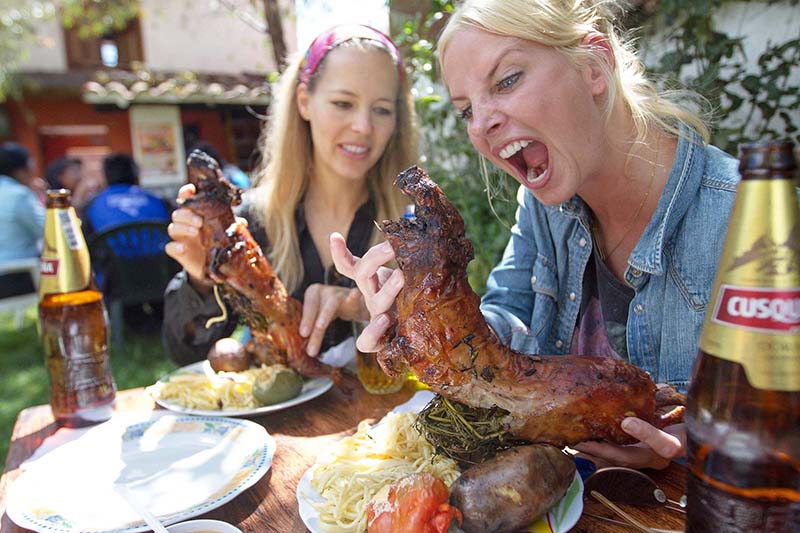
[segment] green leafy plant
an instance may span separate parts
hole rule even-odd
[[[743,2],[739,0],[707,0],[690,2],[685,0],[660,0],[652,13],[645,17],[641,11],[628,19],[627,24],[643,23],[639,33],[641,45],[647,52],[649,71],[660,77],[666,89],[688,88],[703,96],[709,104],[717,126],[713,132],[712,143],[736,156],[738,144],[752,140],[791,137],[800,142],[800,86],[800,24],[796,34],[781,42],[770,39],[766,47],[758,53],[755,69],[748,69],[745,45],[746,35],[731,35],[718,28],[720,13],[733,4],[753,4],[745,9],[763,9],[764,4],[796,6],[799,0],[776,0]]]

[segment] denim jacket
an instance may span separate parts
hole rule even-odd
[[[698,342],[739,179],[737,160],[713,146],[706,145],[691,131],[692,139],[680,139],[671,171],[655,212],[628,260],[625,279],[635,290],[627,321],[627,342],[630,362],[648,372],[657,383],[668,383],[682,390],[686,389],[696,354]],[[500,340],[525,353],[560,354],[569,353],[582,299],[584,271],[590,258],[593,247],[588,207],[577,195],[559,206],[545,206],[539,202],[522,186],[519,191],[516,221],[502,260],[492,271],[480,308]]]

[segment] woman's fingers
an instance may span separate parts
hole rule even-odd
[[[339,232],[332,232],[329,238],[330,249],[335,267],[339,273],[351,279],[355,278],[355,269],[356,259],[347,247],[345,238]]]
[[[601,463],[632,468],[646,468],[663,469],[670,463],[669,459],[659,456],[648,446],[641,444],[622,446],[606,443],[590,441],[575,445],[573,448],[586,455],[594,457],[593,461],[597,464]]]
[[[316,356],[319,352],[325,332],[331,323],[337,318],[351,320],[363,318],[361,310],[362,305],[360,292],[356,289],[318,284],[313,284],[305,290],[303,302],[303,312],[299,328],[300,335],[308,338],[307,347],[307,353],[312,356]]]
[[[392,321],[385,312],[374,317],[368,325],[363,330],[361,334],[356,341],[357,348],[362,352],[366,353],[378,351],[381,345],[379,341],[391,325]]]
[[[373,294],[372,298],[365,298],[365,302],[371,316],[376,316],[386,312],[391,309],[398,295],[404,284],[404,279],[402,271],[395,269],[378,291]]]
[[[638,440],[650,448],[660,456],[669,459],[675,458],[684,454],[684,446],[679,436],[661,430],[636,417],[627,417],[622,422],[621,426],[624,431]],[[684,428],[683,424],[670,427],[673,432],[681,432]]]
[[[178,208],[172,212],[171,220],[173,224],[177,224],[197,228],[201,228],[203,225],[203,218],[192,211],[192,210],[184,208]]]
[[[315,320],[318,313],[320,298],[321,284],[311,284],[306,290],[304,294],[303,303],[302,315],[299,327],[299,332],[301,336],[306,337],[310,335]]]
[[[573,449],[615,465],[636,468],[649,468],[662,469],[669,465],[672,459],[683,455],[685,449],[681,437],[685,432],[685,426],[681,425],[672,426],[663,431],[638,418],[628,417],[622,421],[622,429],[641,442],[633,445],[623,446],[600,442],[586,442],[575,445]]]
[[[321,301],[316,318],[313,323],[313,327],[307,343],[307,353],[312,356],[318,355],[323,339],[325,332],[332,321],[336,318],[337,310],[344,295],[340,293],[335,296],[324,298]]]
[[[384,264],[394,259],[394,253],[389,243],[386,241],[371,248],[365,253],[363,257],[355,261],[354,270],[355,275],[353,279],[364,294],[367,299],[369,308],[369,300],[380,288],[380,281],[378,276],[378,272]]]
[[[340,288],[327,286],[317,283],[309,286],[304,293],[303,304],[303,310],[299,330],[300,335],[308,338],[306,351],[309,355],[314,356],[318,354],[324,334],[328,326],[336,317],[336,313],[340,303],[345,296]]]
[[[177,199],[179,204],[183,203],[186,199],[190,198],[196,194],[196,188],[194,184],[186,184],[181,186],[179,190]]]
[[[355,281],[364,298],[364,304],[373,318],[391,309],[397,296],[403,285],[403,279],[402,272],[397,269],[393,271],[382,266],[387,262],[395,258],[394,252],[387,241],[371,248],[360,258],[355,257],[347,248],[344,238],[339,233],[332,233],[330,239],[331,251],[335,266],[339,272]]]

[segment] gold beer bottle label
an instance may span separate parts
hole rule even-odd
[[[795,179],[777,180],[743,180],[740,184],[723,253],[718,268],[700,341],[700,349],[719,358],[741,363],[752,387],[780,391],[800,391],[800,218]]]
[[[90,285],[91,271],[90,259],[87,246],[81,230],[77,216],[73,207],[67,208],[48,208],[46,212],[44,239],[40,267],[40,282],[39,291],[40,299],[48,294],[73,292],[83,290]]]

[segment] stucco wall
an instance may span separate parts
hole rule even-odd
[[[275,69],[268,37],[212,0],[141,0],[141,27],[144,61],[147,68],[156,71],[172,71],[187,70],[210,73],[271,72]],[[22,62],[22,70],[32,71],[63,72],[67,68],[63,32],[57,20],[31,21],[37,31],[37,41],[29,46],[29,57]],[[291,52],[296,49],[295,25],[291,10],[285,9],[288,15],[284,17],[284,37]],[[238,0],[242,13],[253,17],[256,23],[265,24],[263,14],[253,9],[249,2]],[[292,0],[286,0],[283,4],[292,5]]]
[[[62,72],[67,69],[67,65],[63,31],[59,21],[52,19],[45,21],[38,20],[31,23],[36,29],[36,38],[27,49],[28,56],[21,64],[24,70],[47,72]]]
[[[190,70],[200,72],[233,73],[244,71],[255,72],[267,72],[275,70],[268,38],[232,14],[215,7],[210,1],[186,0],[173,0],[166,2],[159,0],[142,0],[141,5],[144,13],[141,27],[145,62],[151,70],[161,71]],[[258,21],[263,23],[263,17],[253,11],[254,18],[261,17]]]

